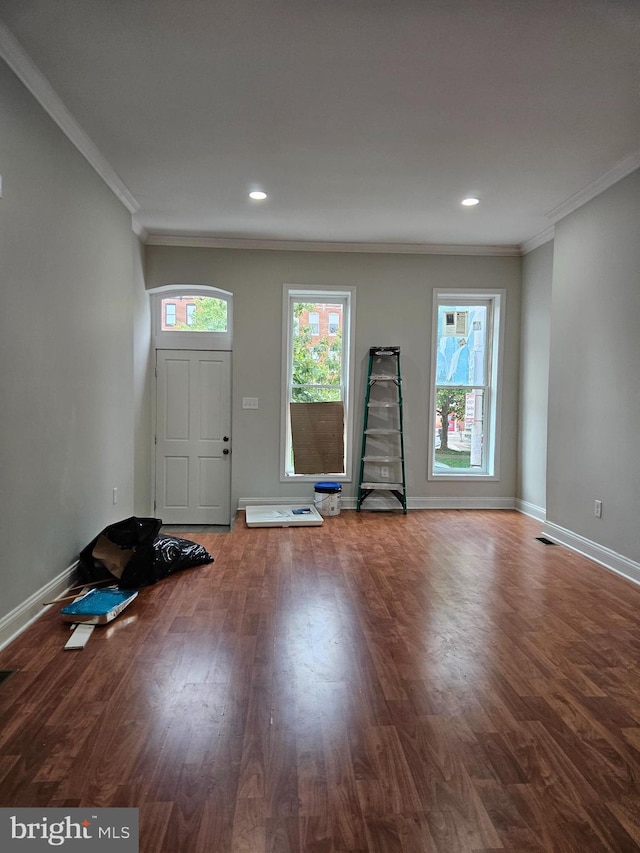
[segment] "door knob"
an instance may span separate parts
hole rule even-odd
[[[223,451],[224,456],[225,455],[228,455],[230,452],[231,451],[227,448],[226,447]]]

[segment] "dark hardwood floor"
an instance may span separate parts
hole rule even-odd
[[[142,853],[374,853],[541,853],[545,851],[640,851],[640,589],[562,547],[539,543],[540,524],[514,512],[432,511],[391,514],[343,512],[318,528],[247,529],[241,519],[229,534],[192,534],[214,554],[214,564],[182,572],[141,591],[134,604],[109,626],[97,627],[84,651],[62,651],[69,632],[55,606],[0,654],[0,669],[18,671],[0,686],[0,806],[132,806],[140,808]]]

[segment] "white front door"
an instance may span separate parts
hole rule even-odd
[[[231,466],[230,407],[230,352],[158,350],[156,366],[156,473],[155,513],[165,524],[230,525],[230,470]]]

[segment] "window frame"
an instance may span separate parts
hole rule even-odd
[[[168,285],[155,288],[152,293],[152,310],[154,343],[155,349],[169,349],[215,351],[231,351],[233,342],[233,295],[229,292],[212,286],[198,285]],[[186,296],[200,296],[224,300],[227,304],[227,331],[192,331],[175,329],[169,330],[162,330],[162,300],[174,298],[178,299]]]
[[[356,288],[351,286],[283,284],[282,330],[281,407],[280,450],[280,482],[314,482],[329,475],[325,472],[314,474],[297,474],[287,470],[290,446],[290,416],[289,403],[291,398],[293,330],[292,313],[292,303],[301,301],[319,303],[343,302],[342,351],[342,377],[344,412],[344,433],[345,467],[343,474],[330,473],[331,479],[340,482],[352,482],[353,450],[355,363],[355,322]]]
[[[440,482],[451,481],[498,481],[500,477],[500,436],[502,385],[504,352],[504,319],[506,315],[506,289],[463,289],[435,288],[433,294],[432,318],[431,361],[429,393],[429,427],[427,439],[427,480]],[[439,307],[446,305],[487,305],[487,325],[485,379],[484,385],[479,384],[470,386],[451,385],[446,387],[484,388],[483,438],[484,448],[483,469],[476,471],[469,469],[449,469],[445,474],[435,469],[435,456],[436,390],[437,352],[439,344],[438,327]]]

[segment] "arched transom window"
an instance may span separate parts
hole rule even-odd
[[[159,288],[153,294],[154,333],[157,348],[173,349],[232,350],[232,295],[225,291],[210,287],[181,285]]]

